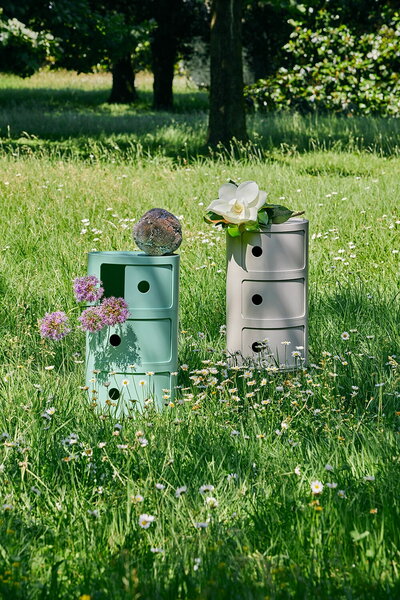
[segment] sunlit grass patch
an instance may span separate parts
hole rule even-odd
[[[117,148],[120,160],[137,160],[144,156],[167,156],[175,160],[192,161],[210,153],[206,143],[208,116],[208,92],[197,90],[192,82],[183,77],[176,76],[174,82],[174,112],[157,112],[152,110],[152,78],[147,74],[137,75],[138,102],[128,105],[109,105],[107,101],[111,87],[111,75],[106,73],[76,75],[70,72],[55,72],[43,71],[26,80],[3,74],[0,79],[0,138],[2,152],[21,155],[42,154],[51,158],[88,158],[92,156],[107,161],[112,159],[113,150]],[[398,154],[400,142],[399,120],[367,117],[339,117],[335,115],[304,115],[289,113],[268,114],[248,113],[247,118],[251,145],[232,144],[231,152],[219,151],[213,155],[240,157],[244,160],[254,157],[268,158],[276,154],[292,156],[297,153],[331,150],[350,153],[367,152],[388,156]],[[346,174],[349,169],[342,165],[342,174]]]
[[[214,153],[213,160],[192,152],[205,130],[205,114],[194,131],[181,114],[143,115],[143,129],[136,134],[113,133],[109,115],[104,117],[108,129],[98,137],[55,137],[6,141],[0,161],[0,295],[0,596],[13,599],[70,598],[126,600],[131,597],[185,599],[398,598],[399,472],[398,468],[400,320],[398,297],[399,159],[375,152],[305,151],[275,147],[269,152]],[[77,332],[57,343],[39,339],[38,320],[49,310],[77,310],[71,291],[72,279],[85,274],[88,250],[133,250],[132,225],[146,210],[159,205],[180,217],[185,237],[181,249],[179,384],[174,401],[166,398],[163,412],[132,413],[117,421],[110,406],[100,407],[84,385],[84,337]],[[237,181],[255,179],[272,199],[305,211],[310,224],[310,365],[291,373],[230,368],[225,355],[225,234],[202,221],[203,211],[229,177]],[[128,107],[113,112],[129,123]],[[300,121],[300,135],[308,128]],[[149,132],[151,119],[158,126]],[[289,118],[286,131],[294,127]]]

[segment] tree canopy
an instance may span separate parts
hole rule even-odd
[[[398,0],[100,0],[52,0],[48,3],[38,3],[34,0],[19,1],[4,0],[0,18],[0,71],[27,77],[44,65],[86,72],[101,68],[111,70],[113,81],[109,101],[129,103],[136,101],[135,73],[143,69],[151,70],[154,76],[153,107],[166,111],[173,107],[173,78],[178,60],[194,52],[195,40],[201,38],[210,60],[210,113],[208,141],[228,143],[233,137],[246,140],[245,109],[243,97],[243,57],[256,84],[247,88],[246,97],[248,106],[271,110],[293,108],[303,110],[348,110],[394,114],[398,96],[399,49]]]

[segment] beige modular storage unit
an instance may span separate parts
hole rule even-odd
[[[235,238],[227,235],[227,283],[226,287],[227,321],[227,349],[232,361],[241,364],[248,362],[264,367],[276,366],[282,369],[298,367],[307,361],[307,333],[308,310],[307,305],[308,273],[308,220],[294,218],[282,224],[271,225],[263,232],[246,232]]]

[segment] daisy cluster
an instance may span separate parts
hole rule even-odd
[[[298,417],[308,415],[305,427],[308,436],[313,428],[317,433],[333,429],[341,420],[341,409],[330,415],[324,407],[316,410],[313,396],[325,378],[317,369],[314,374],[306,371],[282,379],[281,374],[261,378],[260,374],[244,367],[232,368],[223,361],[204,360],[203,368],[190,372],[186,365],[182,365],[183,374],[198,377],[200,385],[199,393],[194,393],[196,384],[190,388],[182,388],[182,399],[177,401],[182,407],[182,418],[170,422],[177,432],[191,421],[200,423],[205,419],[210,419],[215,413],[207,408],[207,399],[210,409],[213,392],[226,381],[228,397],[223,406],[230,409],[220,413],[230,417],[229,421],[213,421],[220,429],[218,436],[221,444],[228,439],[239,448],[245,444],[249,450],[257,443],[257,455],[264,458],[268,448],[278,444],[285,444],[296,460],[303,458],[304,431]],[[247,494],[243,472],[221,471],[212,483],[206,482],[198,487],[192,482],[187,485],[174,485],[174,460],[165,455],[163,475],[156,468],[147,481],[138,479],[128,497],[128,501],[137,506],[136,528],[157,532],[153,553],[166,552],[159,537],[160,531],[157,524],[165,518],[163,511],[167,505],[178,506],[185,510],[193,529],[205,530],[226,511],[225,495],[228,491],[240,500]],[[160,450],[157,428],[162,423],[154,413],[155,422],[149,422],[150,413],[144,412],[140,430],[133,432],[128,420],[124,424],[115,423],[105,438],[83,442],[77,433],[71,433],[60,441],[64,453],[60,457],[63,464],[83,461],[96,483],[96,497],[105,496],[109,493],[107,478],[125,485],[126,474],[134,464],[140,465]],[[290,476],[302,502],[318,513],[331,507],[333,502],[345,503],[351,500],[358,489],[374,482],[375,478],[370,472],[360,469],[352,476],[347,476],[347,471],[332,455],[332,460],[317,468],[302,461],[294,468],[278,476]],[[235,408],[246,396],[245,389],[257,390],[253,405],[255,420],[236,420],[237,429],[233,428]],[[100,517],[102,511],[95,507],[90,516]],[[55,415],[55,407],[45,409],[50,418]],[[258,478],[259,465],[253,463],[254,478]],[[9,436],[4,442],[10,449],[13,444]],[[102,420],[113,418],[109,415],[102,415]],[[371,507],[370,513],[375,514],[377,508]],[[171,468],[169,477],[164,471]]]
[[[91,251],[97,251],[99,246],[101,247],[106,241],[103,237],[111,234],[111,232],[125,231],[125,230],[129,229],[136,220],[135,218],[123,217],[117,213],[113,207],[106,207],[106,214],[102,219],[102,229],[96,226],[86,217],[81,219],[81,225],[80,234],[84,240],[96,246],[91,247]],[[128,175],[123,175],[116,178],[119,180],[125,180]]]
[[[354,353],[362,335],[349,327],[348,331],[336,332],[337,341],[336,354],[325,351],[312,358],[317,362],[307,368],[302,362],[298,371],[289,373],[234,365],[209,346],[207,332],[181,333],[193,352],[180,367],[179,387],[175,402],[166,402],[166,410],[159,414],[149,406],[140,415],[134,409],[118,423],[107,408],[99,416],[102,425],[90,428],[86,426],[94,422],[88,411],[81,413],[85,427],[77,422],[74,430],[66,429],[65,396],[53,397],[44,405],[44,394],[56,372],[50,364],[43,375],[42,392],[36,391],[44,429],[54,433],[55,442],[51,459],[66,482],[77,473],[83,498],[82,517],[92,531],[107,530],[111,503],[118,497],[118,509],[130,515],[127,529],[140,540],[140,545],[158,561],[168,560],[176,551],[173,535],[184,536],[192,572],[202,575],[208,558],[202,545],[214,542],[214,537],[238,531],[249,514],[260,523],[279,505],[290,515],[295,514],[304,532],[311,535],[318,523],[340,522],[350,531],[362,531],[360,523],[366,520],[370,532],[383,513],[381,491],[384,479],[382,464],[366,457],[354,463],[353,440],[366,435],[359,424],[360,412],[351,413],[347,408],[354,394],[362,398],[369,387],[347,368],[354,354],[346,354],[349,347]],[[28,444],[10,429],[0,440],[0,479],[12,481],[17,464],[26,479],[31,471],[36,473],[35,457]],[[33,480],[23,499],[33,506],[49,501],[55,519],[68,514],[70,498],[58,492],[51,499],[42,483]],[[0,511],[10,519],[21,510],[23,501],[11,491],[0,495]],[[388,376],[399,368],[395,357],[391,356]],[[383,395],[391,383],[382,377],[379,393]],[[337,383],[344,374],[347,386],[340,384],[340,395],[336,395]],[[114,374],[123,387],[129,380],[120,380],[121,374]],[[208,458],[201,455],[204,449],[211,451]],[[330,396],[338,401],[329,403]]]

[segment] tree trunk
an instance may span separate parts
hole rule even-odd
[[[112,68],[112,88],[108,103],[131,103],[137,101],[137,93],[135,87],[135,75],[130,54],[128,54],[115,62]]]
[[[161,10],[163,2],[159,5],[160,19],[158,19],[158,25],[153,35],[153,40],[151,45],[152,55],[152,68],[154,77],[153,90],[153,107],[157,110],[170,110],[173,106],[173,86],[174,68],[177,56],[177,50],[176,37],[174,33],[174,12],[170,6],[165,2],[165,11]]]
[[[212,0],[211,11],[210,64],[210,104],[208,142],[212,147],[220,143],[227,145],[234,138],[243,141],[247,139],[244,98],[243,93],[243,69],[241,31],[242,5],[242,0]]]

